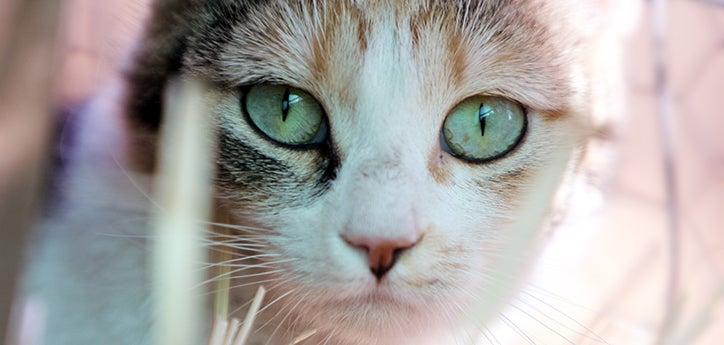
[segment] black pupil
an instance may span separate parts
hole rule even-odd
[[[492,109],[488,108],[490,107],[485,107],[485,104],[481,104],[479,108],[478,114],[481,131],[481,136],[485,136],[486,122],[486,118],[492,113]]]
[[[290,93],[289,89],[286,89],[283,97],[282,104],[282,121],[286,121],[289,111],[289,103]]]

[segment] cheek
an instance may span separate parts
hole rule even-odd
[[[469,172],[458,172],[452,187],[442,189],[437,204],[431,206],[429,210],[431,217],[436,220],[438,235],[436,239],[441,245],[458,246],[480,267],[490,269],[494,263],[513,242],[520,232],[516,230],[516,220],[530,213],[529,206],[524,201],[529,193],[534,192],[533,183],[535,173],[529,169],[524,170],[514,170],[504,173],[481,177]],[[450,253],[443,252],[442,257],[446,256]],[[535,205],[544,208],[546,205]],[[472,270],[479,269],[472,266]]]
[[[275,245],[287,259],[292,260],[289,265],[296,274],[295,278],[298,283],[323,289],[337,287],[348,284],[362,284],[367,273],[363,257],[357,253],[346,248],[339,235],[339,229],[343,227],[344,219],[340,216],[341,212],[330,212],[324,196],[312,204],[302,208],[291,208],[280,212],[276,212],[271,216],[278,225],[275,230],[279,235],[275,241]],[[338,211],[346,205],[338,205],[333,209]]]

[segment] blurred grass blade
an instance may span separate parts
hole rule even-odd
[[[156,310],[155,343],[161,345],[197,345],[203,342],[202,330],[207,321],[202,316],[206,314],[200,292],[194,288],[204,280],[198,264],[206,261],[204,250],[201,242],[203,234],[198,219],[207,219],[209,214],[212,144],[208,114],[203,96],[205,88],[201,82],[185,79],[174,81],[168,88],[159,154],[160,168],[156,187],[161,208],[155,226],[157,239],[154,246],[154,299]]]

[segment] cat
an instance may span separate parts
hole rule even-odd
[[[207,93],[218,139],[214,204],[222,239],[215,244],[262,268],[237,272],[232,280],[232,307],[242,306],[261,283],[269,290],[266,300],[271,303],[256,322],[266,326],[252,336],[250,344],[287,344],[304,331],[315,330],[309,344],[470,344],[481,341],[482,330],[516,294],[557,219],[566,216],[565,197],[574,181],[584,175],[592,141],[601,135],[606,103],[615,109],[607,73],[599,72],[601,33],[611,1],[533,0],[406,1],[380,0],[304,1],[160,0],[153,3],[146,28],[121,79],[75,117],[75,140],[61,135],[65,167],[57,183],[58,195],[35,237],[25,296],[45,303],[46,344],[148,344],[151,326],[146,222],[155,205],[144,191],[152,189],[157,136],[163,123],[164,91],[172,78],[195,77],[209,82]]]

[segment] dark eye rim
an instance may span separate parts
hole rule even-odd
[[[239,95],[239,105],[242,115],[249,126],[260,136],[264,138],[272,144],[287,149],[297,151],[302,151],[319,150],[329,146],[330,130],[326,108],[312,93],[304,89],[285,84],[267,83],[258,83],[240,86],[238,89]],[[260,85],[283,86],[283,87],[299,89],[313,96],[319,104],[322,111],[322,122],[315,138],[322,137],[320,141],[304,144],[290,144],[279,141],[271,137],[257,126],[251,117],[247,109],[247,99],[248,91],[252,88]]]
[[[522,146],[527,136],[529,129],[529,109],[519,102],[509,98],[495,95],[477,94],[472,96],[464,97],[461,101],[457,102],[448,110],[447,114],[442,122],[439,132],[440,132],[440,143],[442,151],[447,153],[453,157],[467,163],[478,165],[486,164],[503,158],[513,154]],[[489,97],[502,98],[520,107],[523,113],[523,127],[515,142],[499,154],[483,159],[476,159],[457,154],[450,148],[444,133],[444,129],[445,123],[451,114],[453,110],[461,104],[474,97]]]

